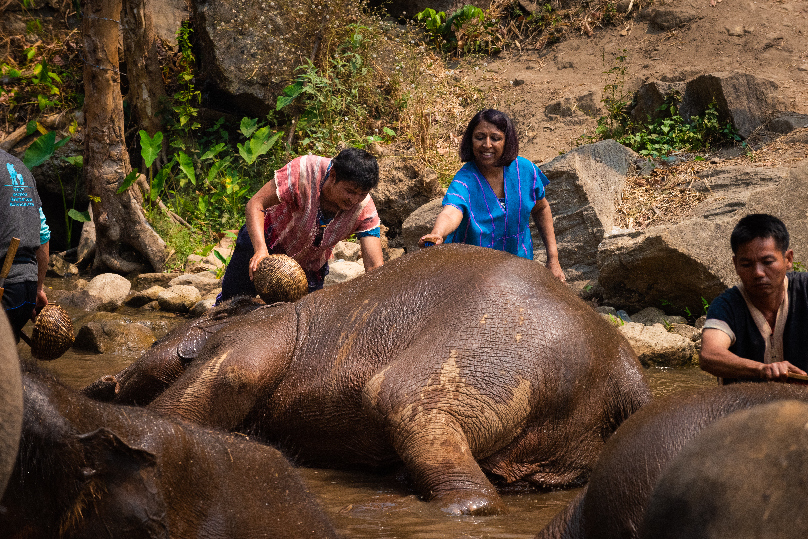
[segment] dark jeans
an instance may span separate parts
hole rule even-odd
[[[31,315],[36,305],[36,293],[37,281],[25,281],[20,283],[5,284],[5,288],[2,300],[2,305],[8,318],[16,341],[18,342],[20,337],[20,331],[31,318]]]
[[[216,305],[235,296],[244,295],[252,297],[258,295],[253,283],[249,276],[249,263],[255,252],[245,224],[239,231],[232,256],[225,272],[222,282],[222,291],[217,298]],[[328,273],[328,263],[318,270],[314,271],[305,271],[309,286],[309,292],[322,289],[325,277]],[[269,249],[269,254],[284,254],[279,250]],[[268,245],[270,239],[266,238]]]

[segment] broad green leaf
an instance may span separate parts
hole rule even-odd
[[[36,139],[26,151],[23,158],[24,165],[31,169],[47,161],[53,154],[55,150],[55,131],[52,131]]]
[[[139,131],[141,146],[141,156],[145,163],[146,167],[150,167],[158,156],[162,148],[163,133],[159,131],[152,137],[149,137],[146,131],[142,130]]]
[[[200,160],[203,160],[214,157],[224,149],[226,145],[223,143],[219,143],[211,148],[201,156]]]
[[[124,192],[135,182],[139,175],[138,171],[134,168],[124,179],[120,187],[116,190],[116,194],[120,194]]]
[[[211,184],[222,168],[226,166],[231,162],[232,158],[229,156],[224,159],[218,161],[214,163],[208,171],[207,180]]]
[[[280,110],[288,105],[298,96],[302,93],[304,85],[302,81],[296,81],[296,82],[284,88],[281,95],[277,97],[276,110]]]
[[[71,164],[75,166],[82,167],[83,165],[83,156],[81,155],[78,155],[74,156],[70,156],[62,157],[62,159]]]
[[[171,164],[172,166],[173,162],[164,166],[158,172],[153,179],[151,184],[150,197],[152,202],[158,198],[160,193],[163,189],[166,180],[170,172]]]
[[[74,220],[80,222],[89,222],[91,219],[89,212],[90,211],[80,212],[74,209],[70,209],[68,212],[68,216]]]
[[[191,158],[186,154],[184,152],[180,151],[177,159],[181,170],[194,186],[196,185],[196,179],[193,162]]]
[[[214,252],[215,257],[223,264],[227,265],[228,261],[219,251],[214,249],[213,254]]]
[[[257,127],[257,119],[252,119],[245,117],[241,119],[240,129],[241,133],[248,139],[255,131]]]
[[[55,144],[54,149],[54,150],[58,149],[64,145],[69,141],[70,137],[71,136],[66,136]]]
[[[383,132],[387,135],[391,137],[395,137],[396,136],[396,132],[388,127],[384,127],[383,130]]]
[[[268,127],[263,127],[257,131],[253,137],[243,145],[238,144],[239,153],[248,165],[253,164],[258,157],[268,152],[283,132],[276,132],[273,136],[269,136],[270,131]]]
[[[36,46],[33,46],[33,47],[23,50],[26,55],[27,61],[30,61],[36,54]],[[34,67],[34,72],[37,73],[36,68],[37,70],[37,66]],[[39,67],[41,70],[41,64],[37,64]]]
[[[30,120],[26,125],[26,135],[29,136],[36,132],[38,129],[36,120]]]

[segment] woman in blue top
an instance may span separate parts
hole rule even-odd
[[[544,188],[549,182],[545,176],[532,162],[518,155],[518,139],[511,119],[504,112],[486,108],[475,115],[466,128],[460,147],[460,158],[465,163],[455,176],[443,200],[443,209],[437,218],[431,233],[420,238],[419,244],[422,248],[426,242],[439,243],[465,243],[503,250],[524,258],[533,259],[533,246],[528,222],[532,217],[542,238],[547,254],[546,266],[561,282],[566,280],[560,265],[550,206],[545,197]]]

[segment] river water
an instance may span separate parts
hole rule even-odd
[[[504,492],[502,497],[508,511],[503,515],[480,517],[449,517],[432,505],[419,499],[398,470],[382,474],[357,471],[344,471],[308,468],[299,468],[304,480],[319,499],[340,534],[348,538],[422,539],[433,538],[531,538],[545,526],[577,493],[579,489],[545,492],[534,491]],[[55,361],[41,364],[70,387],[79,388],[103,375],[116,373],[134,360],[135,356],[83,353],[72,349]],[[671,393],[675,391],[715,386],[715,378],[694,367],[677,369],[649,368],[646,372],[655,396]],[[31,357],[27,345],[20,343],[18,350],[21,357]],[[30,335],[30,324],[26,332]]]

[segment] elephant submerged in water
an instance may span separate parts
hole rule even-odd
[[[184,539],[199,538],[337,537],[330,523],[291,465],[276,449],[233,435],[162,417],[145,409],[97,402],[62,386],[46,373],[26,372],[37,367],[26,366],[22,375],[24,408],[23,428],[17,462],[0,505],[0,538],[99,538],[103,537]]]
[[[249,309],[244,302],[235,304],[240,313],[228,317],[228,306],[169,335],[123,372],[85,388],[93,397],[146,404],[154,411],[206,425],[252,434],[279,447],[301,463],[332,467],[383,466],[403,461],[419,492],[452,513],[488,513],[501,511],[502,503],[487,474],[507,483],[525,481],[543,487],[563,487],[584,482],[606,439],[620,423],[650,399],[650,391],[636,356],[619,332],[537,263],[494,250],[464,245],[445,245],[411,254],[344,284],[310,294],[297,302]]]
[[[606,445],[588,483],[575,499],[537,535],[535,539],[634,539],[641,537],[640,530],[652,492],[670,463],[692,443],[698,442],[701,432],[726,416],[762,405],[792,399],[808,403],[808,387],[775,383],[743,383],[694,392],[683,392],[653,401],[622,424]],[[718,473],[746,477],[740,464],[729,459]],[[715,488],[697,480],[691,473],[691,488]],[[757,450],[759,456],[765,452],[777,453],[762,440]],[[667,521],[685,518],[683,507],[679,506],[679,513]],[[768,536],[748,533],[734,537],[757,537]],[[752,432],[750,428],[738,434],[744,438]],[[694,468],[700,465],[689,459]],[[715,500],[718,495],[717,490],[711,497]],[[658,537],[649,533],[646,538]]]

